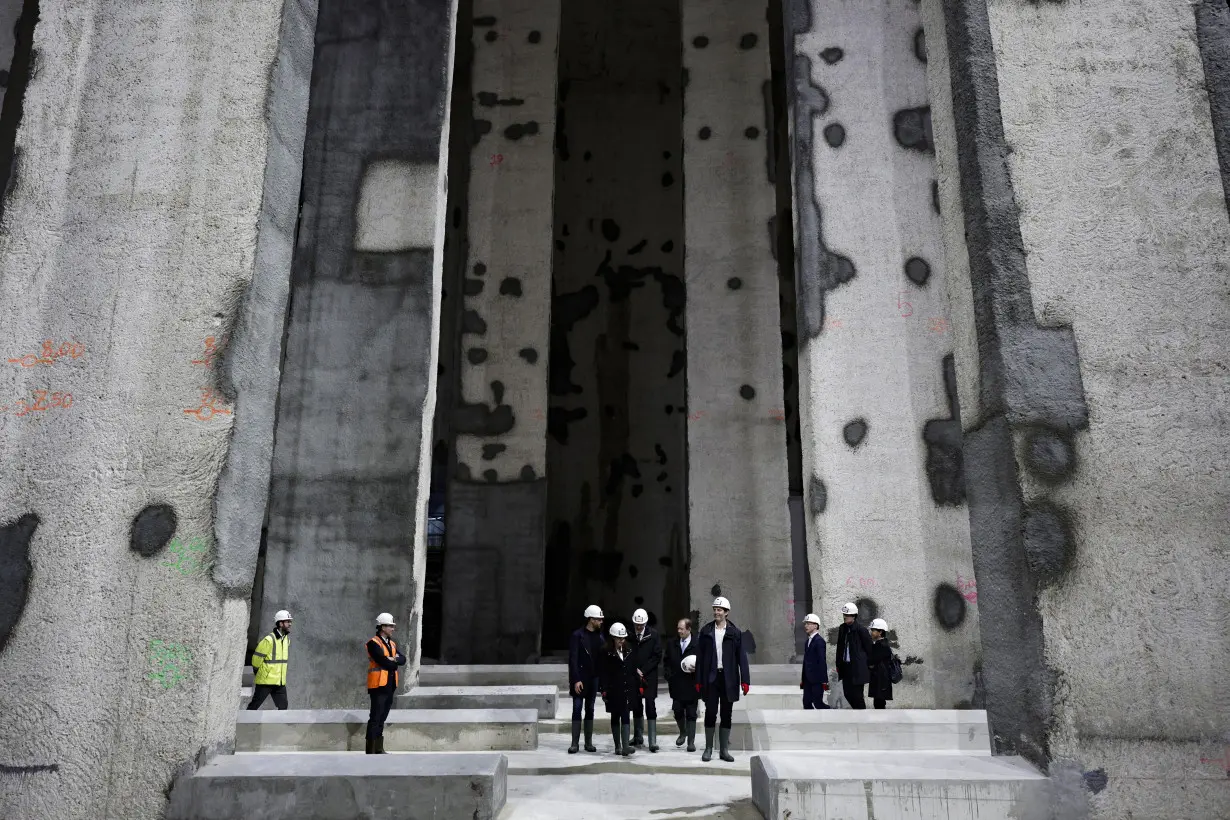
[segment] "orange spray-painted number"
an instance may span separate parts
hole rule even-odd
[[[42,348],[39,354],[28,354],[18,357],[7,359],[9,363],[17,364],[23,367],[33,367],[40,364],[50,366],[60,359],[66,357],[73,359],[79,358],[85,354],[86,350],[84,345],[74,342],[62,342],[57,348],[52,340],[45,340],[42,344]]]
[[[231,415],[232,411],[226,408],[216,406],[221,399],[211,388],[201,389],[200,405],[196,408],[182,410],[184,414],[193,415],[199,420],[208,421],[216,414]]]

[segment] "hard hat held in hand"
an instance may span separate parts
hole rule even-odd
[[[389,625],[396,625],[393,616],[389,613],[380,613],[376,619],[376,623],[378,626]]]
[[[814,613],[809,613],[803,618],[805,624],[809,622],[821,627],[821,621],[818,615]]]
[[[633,624],[641,625],[646,624],[648,620],[648,616],[646,610],[642,609],[638,609],[633,613],[632,620]]]
[[[847,602],[842,606],[841,611],[843,615],[853,615],[857,616],[858,612],[857,606],[851,602]]]
[[[275,622],[288,621],[294,620],[288,610],[279,610],[275,615],[274,620]]]
[[[584,615],[587,619],[592,618],[602,619],[604,616],[602,609],[595,605],[590,605],[585,609]]]
[[[627,638],[627,631],[623,624],[616,622],[610,628],[610,635],[614,637]]]
[[[887,632],[888,628],[885,620],[881,618],[876,618],[871,621],[869,628],[881,631],[882,632]]]
[[[727,598],[719,596],[714,599],[712,606],[715,607],[720,607],[729,611],[731,608],[730,602]]]
[[[696,659],[695,655],[687,655],[682,659],[681,666],[682,670],[686,673],[691,674],[695,672],[696,664]]]

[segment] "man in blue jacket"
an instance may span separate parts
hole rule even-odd
[[[702,629],[697,643],[696,688],[705,702],[705,718],[706,748],[701,761],[708,762],[712,758],[714,732],[720,711],[721,722],[719,731],[720,757],[727,762],[735,761],[729,752],[729,741],[733,703],[740,699],[740,689],[746,695],[750,688],[750,673],[747,655],[743,645],[741,631],[727,619],[731,603],[724,597],[717,597],[713,603],[714,620]]]
[[[800,687],[803,691],[803,709],[826,709],[830,707],[824,702],[824,694],[829,688],[826,653],[826,641],[819,634],[821,623],[817,614],[810,613],[804,617],[804,627],[807,637],[802,666],[802,675]]]
[[[579,740],[582,724],[582,707],[584,706],[585,751],[596,752],[592,740],[595,700],[599,690],[600,664],[603,652],[603,638],[601,630],[605,615],[599,606],[591,605],[585,611],[586,624],[572,633],[569,644],[569,689],[572,696],[572,742],[567,752],[576,754],[579,750]]]

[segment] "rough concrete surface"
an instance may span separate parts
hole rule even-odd
[[[537,710],[527,709],[456,708],[452,709],[394,709],[389,712],[384,735],[387,750],[413,752],[469,752],[516,749],[534,749],[537,745]],[[245,710],[238,713],[235,746],[236,752],[339,751],[357,752],[364,749],[368,710]]]
[[[43,2],[35,35],[36,68],[26,93],[0,247],[0,358],[1,526],[37,515],[38,528],[28,528],[28,595],[0,656],[0,750],[0,816],[76,820],[157,818],[174,774],[230,742],[247,611],[246,600],[227,599],[209,572],[215,537],[215,491],[237,429],[253,424],[255,441],[271,433],[258,408],[271,402],[281,325],[250,320],[279,312],[276,278],[289,274],[277,261],[278,232],[293,224],[304,123],[303,97],[315,4],[306,2]],[[233,516],[260,527],[265,489],[259,467],[233,473],[229,486],[249,499]],[[237,333],[238,359],[222,376],[212,352]],[[254,565],[258,542],[230,543],[226,559]],[[138,513],[160,504],[175,514],[154,514],[163,524],[133,531]],[[50,676],[48,636],[59,642]]]

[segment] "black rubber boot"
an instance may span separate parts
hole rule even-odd
[[[374,747],[375,743],[373,738],[366,738],[365,753],[368,754],[375,754]]]
[[[709,762],[712,758],[714,731],[714,727],[705,726],[706,748],[702,755],[702,762]]]
[[[721,728],[719,731],[720,757],[723,761],[730,762],[734,762],[734,758],[729,751],[729,743],[731,728]]]
[[[696,720],[690,720],[686,722],[687,728],[687,752],[692,753],[696,751],[695,741],[696,731]]]
[[[679,713],[675,713],[675,717],[676,723],[679,730],[679,734],[675,742],[676,747],[682,747],[686,740],[686,736],[685,721]]]
[[[592,740],[593,734],[593,719],[586,719],[583,724],[584,728],[584,735],[585,743],[584,748],[586,752],[597,752],[596,748],[593,744]]]
[[[632,746],[640,746],[644,745],[642,733],[643,722],[643,718],[639,717],[634,717],[634,735],[631,741]]]
[[[647,719],[648,748],[651,753],[656,753],[659,749],[657,742],[657,734],[656,719]]]
[[[384,740],[383,735],[375,739],[375,754],[385,754],[387,753],[384,748]]]
[[[621,744],[620,720],[617,717],[612,719],[611,723],[615,749],[615,755],[623,755]]]
[[[623,745],[623,756],[628,757],[632,756],[635,752],[635,748],[629,743],[629,736],[631,728],[627,723],[623,723],[621,727],[621,733]]]
[[[568,751],[569,754],[576,754],[579,750],[579,742],[581,730],[581,720],[572,720],[571,725],[571,735],[572,741]]]

